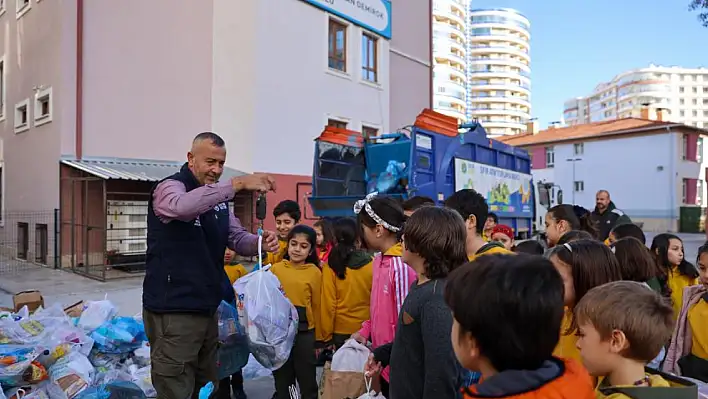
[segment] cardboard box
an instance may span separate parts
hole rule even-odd
[[[64,309],[65,314],[70,317],[80,317],[83,311],[84,307],[84,301],[82,300],[70,306],[69,306]]]
[[[14,311],[16,312],[23,308],[21,307],[27,306],[30,312],[34,312],[39,306],[44,307],[44,300],[42,295],[40,291],[36,290],[30,290],[17,293],[13,296]]]

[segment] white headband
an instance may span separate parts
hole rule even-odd
[[[386,229],[392,232],[396,233],[400,231],[400,227],[393,226],[384,220],[374,212],[369,203],[372,200],[378,195],[378,192],[374,192],[369,194],[363,199],[356,201],[354,205],[354,212],[358,215],[363,208],[366,212],[377,224],[382,225]]]

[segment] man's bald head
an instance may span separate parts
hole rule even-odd
[[[204,132],[197,135],[193,140],[191,149],[187,155],[189,168],[192,172],[199,183],[203,185],[216,183],[223,172],[226,156],[225,142],[220,136],[212,132]]]
[[[599,190],[596,195],[596,209],[601,213],[603,213],[608,207],[611,201],[609,192],[606,190]]]

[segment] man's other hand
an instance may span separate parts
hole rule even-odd
[[[271,175],[260,173],[255,173],[255,174],[233,177],[231,181],[234,191],[239,191],[243,190],[263,192],[271,191],[275,192],[276,188],[275,180]]]
[[[269,231],[263,231],[263,247],[266,251],[271,252],[278,252],[279,248],[278,238],[275,232]]]

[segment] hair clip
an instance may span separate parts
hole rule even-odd
[[[568,251],[572,253],[572,248],[570,244],[571,243],[564,243],[563,245]]]

